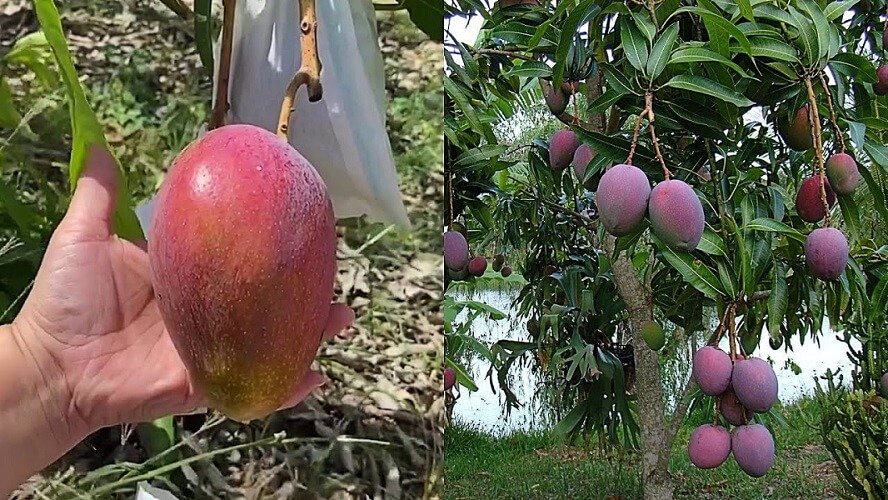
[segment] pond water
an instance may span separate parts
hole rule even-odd
[[[548,404],[541,375],[527,355],[524,363],[515,363],[509,373],[509,384],[522,405],[507,412],[503,397],[496,383],[491,384],[487,377],[490,365],[482,358],[476,356],[462,360],[480,388],[473,394],[462,387],[453,411],[454,419],[496,435],[503,435],[518,430],[539,430],[551,427],[556,420],[554,409]],[[808,338],[803,346],[794,342],[792,351],[770,349],[767,332],[762,335],[762,340],[754,355],[771,360],[778,378],[780,400],[786,404],[814,393],[815,378],[825,375],[827,369],[841,373],[847,382],[852,366],[847,354],[848,349],[825,322],[819,344]],[[507,315],[503,320],[476,319],[472,326],[472,335],[488,345],[501,339],[526,341],[530,339],[525,327],[525,321],[517,318],[517,311],[510,306],[517,290],[476,290],[468,292],[457,292],[453,297],[458,300],[472,299],[493,306]],[[794,373],[793,364],[800,370],[799,374]],[[465,313],[456,319],[464,320]]]

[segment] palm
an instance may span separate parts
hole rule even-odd
[[[43,337],[43,345],[60,366],[64,366],[74,407],[87,422],[103,425],[128,420],[147,420],[166,414],[194,408],[201,401],[192,388],[183,365],[162,322],[150,282],[147,254],[143,248],[114,236],[102,227],[63,225],[52,238],[32,294],[37,300],[27,305],[40,331],[49,333]],[[104,414],[96,409],[116,409],[124,414]]]

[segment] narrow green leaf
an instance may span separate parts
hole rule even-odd
[[[68,170],[70,187],[73,191],[84,167],[90,148],[96,146],[109,149],[103,133],[103,128],[90,106],[81,85],[65,39],[58,11],[53,0],[34,0],[35,10],[39,22],[53,53],[68,94],[69,110],[73,133],[71,157]],[[131,240],[140,240],[144,238],[139,222],[131,206],[130,194],[126,184],[126,179],[116,158],[119,176],[118,182],[119,190],[117,204],[114,215],[114,229],[119,236]]]
[[[647,39],[651,45],[658,30],[651,20],[647,12],[639,11],[629,11],[639,30]]]
[[[754,6],[753,10],[756,16],[766,19],[777,21],[788,25],[796,29],[800,29],[796,19],[787,12],[779,8],[771,2],[763,2]]]
[[[729,67],[743,77],[749,78],[751,76],[738,65],[726,57],[712,50],[702,47],[687,47],[680,48],[673,53],[668,64],[678,64],[696,62],[715,62]]]
[[[701,238],[700,242],[697,247],[698,250],[711,255],[726,256],[726,246],[722,238],[711,227],[707,225]]]
[[[13,103],[11,90],[5,78],[0,75],[0,128],[14,128],[18,125],[22,118],[15,108]]]
[[[768,232],[775,232],[784,234],[804,244],[806,237],[797,230],[786,224],[769,218],[757,218],[745,225],[743,229]]]
[[[771,338],[778,338],[781,334],[780,329],[786,313],[788,305],[788,290],[786,278],[786,269],[785,265],[782,261],[775,259],[774,272],[774,278],[772,282],[771,291],[767,301],[768,317],[768,328]]]
[[[751,53],[754,57],[766,57],[777,60],[793,63],[798,63],[798,53],[796,49],[787,43],[768,37],[750,37]]]
[[[578,31],[580,26],[590,18],[595,16],[600,11],[600,7],[596,4],[596,0],[583,0],[580,4],[573,9],[562,26],[555,57],[556,63],[553,69],[553,85],[558,86],[562,83],[568,53]]]
[[[679,26],[679,22],[674,22],[667,27],[654,45],[646,66],[648,76],[652,80],[656,79],[662,72],[665,68],[673,47],[678,35]]]
[[[801,59],[806,64],[810,64],[818,59],[819,51],[817,36],[813,23],[803,14],[797,9],[790,5],[789,10],[790,15],[794,18],[798,26],[799,34],[798,41],[801,46],[802,52]]]
[[[453,166],[456,169],[468,166],[472,166],[500,156],[508,150],[508,145],[494,144],[487,144],[472,149],[461,154],[456,160]]]
[[[875,67],[869,59],[857,54],[850,52],[843,52],[834,56],[830,62],[830,66],[838,72],[863,83],[876,83],[878,80]]]
[[[827,56],[829,49],[830,41],[829,24],[823,12],[817,4],[810,0],[797,0],[803,9],[813,21],[814,31],[817,42],[817,60],[823,59]]]
[[[832,21],[840,17],[853,6],[858,3],[859,0],[847,0],[843,1],[835,1],[829,2],[823,12],[828,21]]]
[[[543,62],[541,61],[526,61],[519,65],[502,72],[503,77],[508,78],[515,76],[523,78],[530,78],[547,77],[552,74],[552,68]]]
[[[681,89],[704,94],[734,105],[741,107],[750,106],[754,103],[738,92],[706,78],[693,75],[680,74],[675,76],[662,86]]]
[[[685,282],[689,284],[706,296],[714,300],[725,295],[725,292],[722,288],[719,280],[710,269],[698,261],[696,261],[692,255],[686,252],[678,252],[663,244],[655,236],[653,238],[666,261],[681,274]]]
[[[212,0],[194,0],[194,27],[196,48],[204,68],[211,77],[214,73],[212,10]]]
[[[624,17],[621,22],[621,41],[627,58],[631,65],[639,71],[644,73],[649,54],[646,42],[639,31],[629,19]]]
[[[740,10],[741,15],[748,20],[754,22],[755,20],[754,14],[750,0],[737,0],[737,4]]]
[[[457,380],[459,384],[467,388],[471,392],[476,392],[478,388],[468,371],[459,363],[447,357],[445,360],[445,365],[453,368],[457,376]]]
[[[743,52],[749,54],[750,52],[750,43],[746,35],[732,23],[723,17],[705,9],[698,7],[683,7],[674,11],[670,16],[670,18],[678,14],[685,12],[693,13],[699,15],[707,24],[707,31],[710,31],[710,26],[714,27],[726,33],[738,41]]]
[[[724,261],[719,259],[720,260],[716,260],[716,264],[718,271],[720,281],[724,288],[728,297],[734,299],[738,297],[737,283],[734,275],[729,268],[725,265]]]

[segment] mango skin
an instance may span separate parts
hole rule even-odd
[[[699,199],[690,185],[678,179],[667,179],[657,184],[650,193],[648,208],[648,212],[653,232],[670,248],[688,251],[694,251],[702,237],[705,227],[705,219],[703,207]]]
[[[852,195],[861,179],[861,175],[859,172],[856,162],[851,156],[846,153],[839,153],[829,157],[825,165],[825,171],[829,184],[837,195]]]
[[[232,419],[244,422],[265,416],[284,405],[307,373],[320,345],[333,297],[336,240],[335,223],[331,202],[322,178],[304,157],[271,132],[249,125],[232,125],[213,130],[184,149],[173,163],[158,195],[152,235],[148,248],[152,279],[159,308],[174,344],[198,390],[206,396],[212,406]]]
[[[808,105],[806,104],[798,108],[790,122],[789,117],[784,117],[778,120],[778,131],[788,146],[795,151],[805,151],[813,148],[813,139],[811,135],[811,130],[812,126],[808,114]]]

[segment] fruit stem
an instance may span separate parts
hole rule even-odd
[[[667,167],[659,146],[658,139],[655,132],[655,114],[652,107],[653,101],[653,94],[649,89],[645,95],[646,106],[649,122],[649,128],[655,153],[655,154],[661,165],[663,170],[665,180],[669,180],[671,177],[671,173]]]
[[[815,150],[815,159],[817,163],[817,171],[820,178],[820,189],[821,199],[825,212],[823,227],[828,227],[830,223],[829,205],[827,201],[826,190],[826,180],[821,137],[821,129],[819,113],[816,99],[810,77],[806,76],[804,82],[807,90],[809,121],[811,124],[811,132]]]
[[[727,324],[729,333],[729,351],[732,362],[736,361],[737,354],[736,343],[736,327],[735,323],[736,319],[736,302],[731,302],[728,306],[727,316],[728,322]]]
[[[636,123],[634,127],[633,136],[631,142],[629,153],[625,162],[626,165],[632,165],[633,158],[637,145],[642,121],[647,114],[648,109],[647,107],[638,115]]]
[[[844,138],[838,124],[831,94],[824,73],[820,71],[819,78],[821,83],[826,93],[827,102],[830,113],[830,121],[834,132],[835,140],[838,141],[840,153],[845,153],[846,149]]]
[[[306,85],[310,102],[318,102],[322,97],[322,86],[320,81],[321,63],[318,55],[317,40],[317,21],[315,0],[299,0],[301,23],[300,21],[301,66],[294,76],[287,88],[281,107],[278,124],[277,135],[284,140],[288,140],[288,126],[295,104],[297,92],[302,85]]]
[[[234,21],[236,0],[223,0],[223,24],[222,33],[221,60],[216,78],[217,80],[215,101],[210,119],[208,125],[208,129],[211,130],[225,125],[225,116],[229,110],[228,89],[230,76]]]
[[[454,211],[452,177],[452,175],[449,171],[447,175],[448,189],[448,201],[449,205],[448,222],[448,230],[453,230]]]

